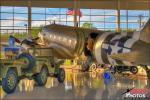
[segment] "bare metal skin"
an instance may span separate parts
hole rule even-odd
[[[144,37],[149,36],[150,36],[150,31],[148,31],[148,26],[150,22],[150,20],[149,20],[146,25],[141,32],[139,32],[133,33],[133,36],[123,35],[125,34],[113,32],[107,32],[96,30],[87,29],[74,27],[69,26],[59,25],[53,24],[45,26],[42,31],[39,35],[40,39],[39,43],[41,43],[47,47],[50,47],[54,49],[54,53],[58,58],[65,59],[73,59],[76,57],[80,57],[80,56],[85,49],[85,41],[88,36],[93,33],[93,32],[98,34],[97,38],[94,41],[94,42],[93,46],[89,47],[92,51],[93,56],[96,61],[96,63],[102,64],[121,65],[133,66],[138,65],[150,65],[150,38],[149,40],[145,39],[144,41]],[[144,28],[145,29],[147,30],[145,32]],[[135,36],[138,35],[140,36]]]

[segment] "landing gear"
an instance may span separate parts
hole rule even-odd
[[[95,71],[97,68],[97,66],[94,62],[90,67],[90,71]]]
[[[88,64],[82,65],[82,70],[83,72],[90,71],[95,71],[96,70],[98,65],[94,63],[90,64],[92,65],[86,65]]]
[[[83,63],[81,67],[82,67],[82,71],[84,72],[89,71],[90,67],[93,63],[93,59],[92,56],[88,56],[86,62]]]
[[[134,74],[137,74],[138,70],[138,68],[134,66],[131,66],[130,68],[130,72]]]
[[[114,73],[118,72],[119,74],[122,73],[123,69],[122,66],[115,66],[114,69]]]
[[[114,69],[115,74],[117,71],[119,74],[126,71],[129,71],[133,74],[137,74],[138,70],[139,69],[135,66],[115,66]]]
[[[80,66],[83,68],[81,70],[84,72],[89,71],[89,67],[90,69],[89,65],[83,64],[85,65]]]
[[[6,75],[2,80],[2,87],[5,92],[9,94],[14,92],[18,83],[18,76],[15,70],[10,68],[10,70],[9,68]]]

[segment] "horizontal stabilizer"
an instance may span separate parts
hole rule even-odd
[[[135,53],[124,53],[120,54],[113,54],[112,53],[111,58],[118,60],[127,61],[131,62],[135,62],[135,58],[134,60],[136,54],[137,55],[136,53]]]
[[[150,65],[150,56],[144,56],[143,53],[137,52],[132,52],[128,53],[116,54],[112,54],[110,57],[113,59],[124,61],[125,61],[135,64],[148,65]]]

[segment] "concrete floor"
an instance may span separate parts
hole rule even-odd
[[[148,98],[146,99],[150,100],[150,80],[147,80],[147,78],[142,76],[128,75],[116,75],[110,80],[104,80],[102,71],[94,72],[88,72],[84,73],[76,71],[72,72],[72,70],[67,70],[66,73],[66,79],[64,83],[65,84],[59,84],[57,81],[57,79],[49,77],[47,83],[44,87],[39,87],[35,85],[33,80],[29,80],[27,79],[21,80],[15,92],[11,94],[8,95],[3,92],[1,88],[1,98],[6,99],[12,99],[17,100],[26,99],[24,100],[31,99],[53,99],[51,100],[57,99],[61,99],[59,100],[66,99],[101,99],[105,99],[119,100],[124,99],[124,95],[122,95],[128,88],[132,88],[134,87],[136,89],[140,88],[141,89],[148,89],[149,93],[147,94]]]

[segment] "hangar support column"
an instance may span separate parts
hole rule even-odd
[[[120,0],[117,0],[117,32],[120,32]]]
[[[74,0],[74,25],[75,27],[78,26],[77,15],[77,8],[78,10],[77,5],[77,0]]]
[[[32,17],[31,19],[32,15],[31,17],[32,13],[31,8],[31,1],[29,0],[28,3],[28,35],[27,33],[28,37],[31,37],[31,27],[32,27],[31,23]]]

